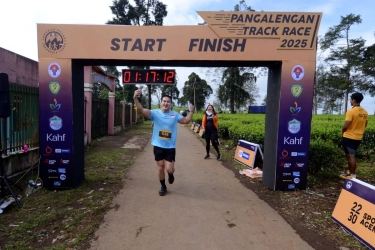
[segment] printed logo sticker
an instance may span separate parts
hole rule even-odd
[[[58,173],[62,174],[66,174],[66,168],[58,168]]]
[[[286,157],[289,155],[288,151],[284,149],[281,153],[281,156],[285,158]]]
[[[53,93],[55,96],[58,92],[59,94],[59,92],[61,88],[61,84],[58,82],[50,82],[49,84],[49,88],[52,94]]]
[[[56,116],[53,117],[49,119],[50,123],[50,128],[54,130],[58,130],[61,129],[62,125],[62,119]]]
[[[66,41],[65,37],[61,31],[53,29],[48,29],[43,35],[43,41],[44,39],[43,47],[49,52],[53,54],[55,54],[62,51],[65,47],[65,41]]]
[[[47,146],[45,150],[46,155],[47,154],[51,154],[53,150],[52,149],[51,147]]]
[[[59,64],[55,62],[52,62],[48,67],[48,71],[49,75],[53,78],[57,78],[61,73],[61,68]]]
[[[295,165],[295,167],[299,168],[300,167],[304,167],[304,163],[298,163],[298,161]]]
[[[293,176],[296,177],[300,177],[300,172],[298,171],[293,171]]]
[[[291,72],[292,78],[297,81],[302,80],[304,76],[305,71],[303,67],[301,65],[298,65],[294,66]]]
[[[288,122],[288,131],[293,134],[295,134],[299,132],[301,128],[301,122],[297,121],[299,120],[294,119],[293,120]]]
[[[66,175],[65,174],[61,174],[60,176],[60,180],[65,180],[66,179]]]
[[[296,102],[294,102],[294,107],[290,107],[290,110],[292,114],[297,114],[301,111],[301,107],[298,107],[298,103]]]
[[[61,104],[58,104],[56,99],[54,99],[54,104],[50,104],[50,108],[54,111],[56,111],[60,109],[61,108]]]
[[[291,92],[294,97],[297,98],[300,96],[303,90],[303,86],[299,84],[293,84],[291,87]]]
[[[351,189],[352,185],[353,185],[351,181],[348,181],[345,186],[346,186],[346,189]]]

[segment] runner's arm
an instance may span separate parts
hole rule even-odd
[[[135,90],[133,98],[135,105],[137,108],[137,112],[141,114],[146,118],[150,118],[151,114],[151,111],[149,109],[143,108],[141,104],[138,100],[138,96],[141,95],[141,90],[139,89],[137,90]]]
[[[186,124],[191,123],[189,122],[193,119],[192,118],[194,111],[194,105],[190,104],[189,107],[189,113],[186,117],[182,118],[179,122],[181,124]]]

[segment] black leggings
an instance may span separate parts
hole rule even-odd
[[[210,129],[206,130],[205,131],[206,149],[207,156],[208,154],[209,156],[210,148],[210,140],[212,143],[212,145],[218,154],[220,154],[220,152],[218,146],[218,141],[217,132]]]

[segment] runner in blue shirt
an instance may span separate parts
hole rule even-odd
[[[175,111],[171,110],[172,102],[171,96],[163,95],[160,105],[161,105],[161,109],[155,110],[150,110],[142,107],[138,99],[141,94],[141,90],[139,89],[134,92],[133,98],[138,112],[144,116],[144,117],[153,121],[153,132],[151,144],[154,146],[154,154],[158,169],[158,176],[161,184],[161,188],[159,192],[159,196],[163,196],[167,193],[167,188],[165,184],[165,168],[168,174],[168,181],[171,185],[174,181],[174,176],[173,174],[175,170],[174,165],[175,161],[176,149],[177,127],[177,123],[183,124],[187,124],[192,120],[192,116],[194,112],[194,107],[191,103],[189,106],[189,114],[185,117]]]

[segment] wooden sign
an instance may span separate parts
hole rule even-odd
[[[234,159],[240,163],[252,169],[255,167],[255,163],[260,164],[258,165],[263,165],[263,154],[259,145],[254,143],[249,142],[244,140],[239,140],[236,149]]]
[[[345,180],[344,186],[334,209],[332,216],[333,221],[340,225],[348,232],[364,244],[371,249],[375,249],[375,187],[357,179]]]

